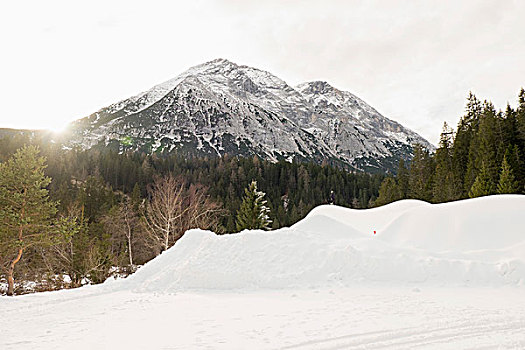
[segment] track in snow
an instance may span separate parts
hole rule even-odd
[[[161,294],[154,293],[114,292],[85,295],[78,293],[77,298],[72,298],[70,293],[51,293],[44,299],[40,294],[11,299],[1,298],[0,349],[56,349],[64,348],[87,349],[95,348],[104,349],[124,348],[129,349],[284,349],[292,350],[365,349],[489,349],[497,348],[512,349],[525,349],[525,296],[521,288],[425,288],[420,291],[409,288],[358,288],[269,291]]]

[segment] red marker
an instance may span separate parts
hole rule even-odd
[[[376,233],[376,231],[374,231],[374,236]]]

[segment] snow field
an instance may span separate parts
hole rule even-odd
[[[173,292],[189,290],[217,290],[307,288],[367,285],[378,285],[488,286],[525,285],[525,230],[522,226],[522,217],[525,207],[525,196],[517,195],[487,197],[445,204],[433,205],[421,201],[405,200],[371,210],[355,210],[334,206],[321,206],[316,208],[304,219],[291,227],[273,231],[246,231],[233,235],[218,236],[211,232],[191,229],[174,246],[122,283],[122,287],[143,292]]]
[[[44,299],[33,295],[1,299],[0,348],[4,350],[25,349],[216,349],[220,350],[269,349],[319,350],[338,349],[434,349],[439,350],[478,349],[525,349],[525,295],[520,288],[426,288],[416,289],[392,287],[378,288],[353,287],[332,289],[284,290],[225,293],[218,292],[194,293],[136,293],[125,291],[86,295],[75,293],[77,298],[68,298],[66,293],[43,293]]]
[[[245,231],[238,234],[218,236],[209,231],[190,230],[175,245],[125,280],[110,279],[101,285],[15,297],[0,297],[0,349],[229,349],[280,349],[299,350],[358,349],[433,349],[446,350],[469,349],[525,349],[525,294],[523,288],[525,277],[525,235],[522,216],[525,208],[525,196],[510,195],[488,197],[446,204],[432,205],[419,201],[408,200],[369,210],[354,210],[333,206],[317,207],[303,220],[290,228],[273,231]]]

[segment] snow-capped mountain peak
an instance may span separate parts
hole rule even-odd
[[[227,153],[246,156],[257,155],[273,161],[284,159],[312,160],[318,162],[326,161],[356,168],[383,170],[393,169],[399,158],[410,158],[411,143],[420,143],[432,150],[433,146],[417,134],[386,118],[359,98],[348,92],[339,90],[324,81],[307,82],[293,87],[271,73],[247,66],[238,65],[225,59],[217,59],[190,68],[178,76],[135,96],[111,105],[75,123],[76,136],[71,142],[87,147],[106,146],[122,148],[131,147],[151,152],[178,150],[191,153],[223,155]]]

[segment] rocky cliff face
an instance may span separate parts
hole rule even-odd
[[[191,68],[177,77],[138,95],[111,105],[73,124],[74,135],[69,143],[86,148],[97,146],[127,148],[151,152],[167,152],[176,151],[202,155],[229,155],[257,156],[274,161],[281,159],[323,161],[370,171],[383,171],[395,168],[399,157],[410,158],[412,143],[420,143],[431,150],[433,146],[420,136],[397,123],[384,117],[366,103],[350,93],[338,90],[324,82],[309,82],[292,87],[270,73],[246,66],[239,66],[222,58]]]

